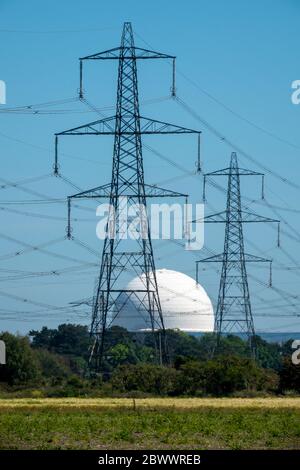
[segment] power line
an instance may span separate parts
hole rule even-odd
[[[192,85],[203,94],[220,106],[225,110],[242,121],[248,124],[254,128],[274,139],[289,146],[298,150],[300,150],[300,146],[291,142],[288,140],[266,129],[247,118],[234,110],[229,106],[199,85],[196,81],[187,76],[181,69],[177,67],[176,69],[177,73],[183,77],[186,81]],[[135,34],[149,47],[153,48],[140,34],[135,31]],[[170,66],[174,65],[170,62],[168,62]]]
[[[173,99],[184,109],[198,121],[202,123],[210,132],[216,136],[219,140],[238,152],[238,154],[243,156],[250,161],[277,179],[293,188],[298,190],[300,189],[300,185],[292,181],[288,178],[281,175],[273,170],[272,170],[235,144],[213,126],[209,123],[190,107],[187,103],[177,96]]]
[[[99,32],[116,29],[114,28],[116,27],[105,27],[101,28],[89,28],[83,29],[59,30],[34,30],[12,29],[6,29],[4,28],[0,29],[0,33],[11,33],[32,34],[63,34],[76,33],[95,32]]]

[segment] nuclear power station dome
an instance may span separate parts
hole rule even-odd
[[[205,290],[200,284],[196,284],[195,280],[188,276],[180,272],[164,269],[156,270],[156,275],[161,306],[163,315],[164,323],[166,329],[177,329],[188,332],[209,332],[213,331],[214,325],[214,316],[212,304]],[[112,325],[117,325],[125,328],[130,331],[143,331],[151,329],[151,325],[149,313],[142,307],[139,299],[143,299],[145,295],[145,285],[144,276],[133,278],[129,283],[124,290],[119,296],[117,300],[118,316],[113,320]],[[135,290],[134,296],[130,293]]]

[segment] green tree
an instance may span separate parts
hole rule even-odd
[[[5,382],[11,385],[21,384],[25,385],[35,383],[41,379],[41,372],[39,363],[35,355],[30,346],[29,340],[27,337],[17,336],[11,334],[7,332],[0,334],[0,339],[4,341],[6,346],[6,358],[7,364],[0,366],[0,381]]]
[[[57,329],[53,329],[51,330],[46,327],[42,327],[41,331],[32,330],[29,334],[32,338],[32,346],[47,349],[56,353],[65,355],[80,356],[87,357],[90,344],[90,335],[86,326],[73,324],[60,324]]]
[[[296,365],[292,363],[291,356],[284,358],[282,367],[279,373],[280,377],[280,388],[282,392],[292,390],[300,392],[300,364]]]
[[[122,344],[116,344],[115,346],[111,347],[109,351],[108,350],[108,355],[110,358],[110,362],[115,366],[126,363],[127,362],[131,359],[132,355],[132,353],[131,349],[128,345]]]
[[[200,342],[199,337],[193,336],[181,331],[167,330],[166,334],[167,338],[168,348],[171,361],[175,363],[179,357],[184,357],[192,359],[201,359],[203,354],[203,349]]]
[[[33,351],[40,365],[41,370],[43,377],[55,379],[58,378],[62,378],[66,377],[71,374],[70,368],[67,363],[67,362],[63,357],[44,349],[39,348]]]
[[[270,368],[275,370],[279,370],[282,362],[281,349],[280,345],[278,343],[274,343],[268,342],[258,336],[255,337],[256,350],[257,360],[259,365],[266,368]]]

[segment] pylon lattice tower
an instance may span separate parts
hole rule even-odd
[[[221,334],[233,332],[242,332],[247,336],[251,353],[255,357],[255,330],[251,306],[246,266],[247,262],[265,262],[270,263],[270,286],[272,281],[271,272],[272,260],[246,253],[244,249],[243,224],[257,222],[278,223],[278,245],[279,243],[279,221],[261,216],[248,210],[242,210],[240,184],[240,176],[262,176],[262,199],[263,197],[264,174],[239,168],[236,152],[231,153],[230,167],[209,173],[204,175],[203,198],[205,202],[205,186],[207,178],[214,176],[228,176],[227,203],[225,211],[204,217],[204,223],[225,223],[225,233],[224,250],[222,254],[214,255],[196,262],[196,277],[198,282],[198,264],[216,262],[222,263],[221,275],[215,321],[215,332],[217,336],[216,346],[218,347]]]
[[[99,277],[94,295],[91,328],[91,332],[94,342],[90,357],[90,368],[100,372],[105,354],[105,337],[107,329],[117,317],[124,305],[120,305],[117,301],[121,293],[126,292],[128,300],[133,297],[139,302],[141,311],[149,313],[144,329],[161,332],[161,334],[154,334],[155,345],[160,361],[167,361],[167,350],[163,317],[159,297],[151,237],[146,208],[146,199],[156,197],[187,197],[183,194],[144,183],[144,174],[141,136],[155,134],[201,134],[197,131],[140,116],[138,90],[137,59],[168,59],[173,61],[173,72],[172,95],[175,95],[175,57],[135,46],[131,22],[124,23],[120,47],[84,57],[80,59],[80,98],[83,99],[83,60],[118,60],[118,77],[116,115],[102,119],[56,134],[55,174],[58,174],[58,137],[69,135],[114,135],[114,144],[111,183],[73,195],[68,198],[69,216],[68,235],[71,239],[70,219],[71,199],[90,198],[99,199],[103,197],[109,199],[109,213],[107,223]],[[141,237],[130,241],[131,248],[121,249],[126,243],[122,237],[128,226],[128,220],[123,221],[121,206],[126,197],[128,213],[136,204],[145,209],[140,212]],[[124,290],[123,274],[129,271],[143,278],[144,289],[140,292]]]

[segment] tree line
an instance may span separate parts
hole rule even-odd
[[[6,343],[7,365],[0,365],[0,395],[31,396],[144,396],[150,395],[173,396],[227,396],[231,395],[250,396],[260,394],[300,393],[300,365],[294,365],[291,360],[292,353],[291,340],[281,345],[277,343],[270,343],[257,336],[255,340],[257,353],[256,361],[250,358],[247,342],[238,336],[232,335],[221,337],[217,355],[211,356],[216,337],[211,333],[196,337],[183,332],[170,330],[166,331],[171,365],[166,367],[157,364],[157,358],[151,333],[132,333],[123,328],[115,326],[108,330],[106,340],[107,352],[104,365],[105,375],[88,376],[88,361],[91,339],[86,326],[71,324],[62,324],[54,329],[44,327],[40,330],[31,330],[27,336],[14,335],[7,332],[0,333],[0,339]]]

